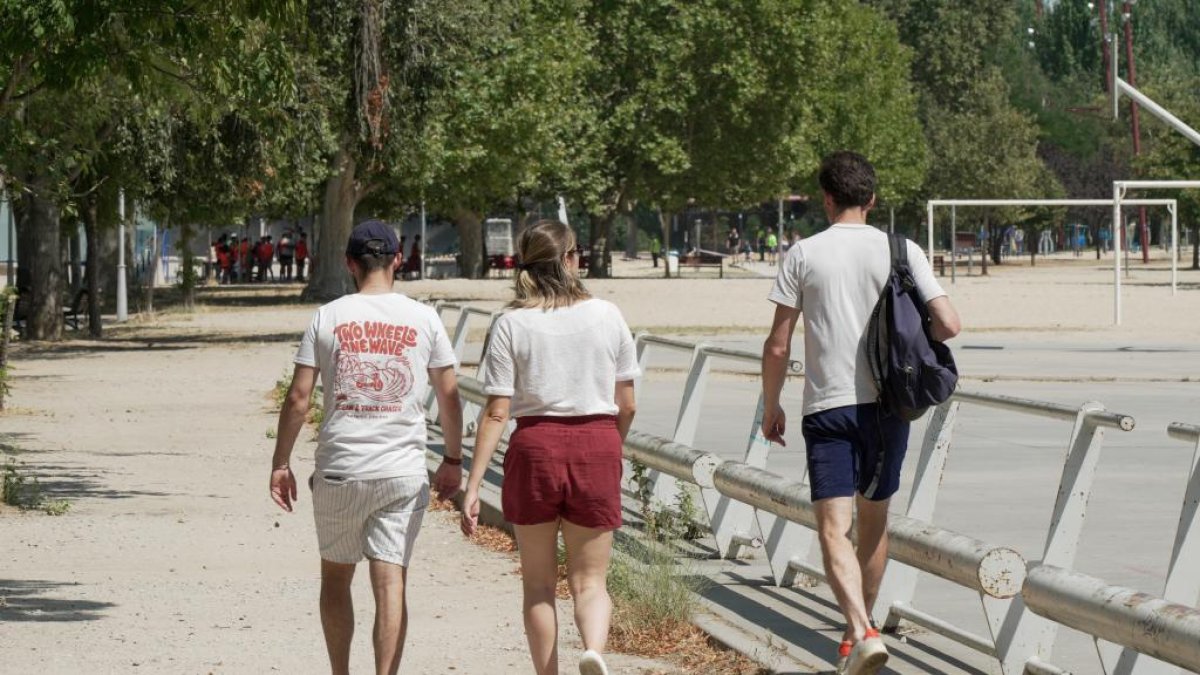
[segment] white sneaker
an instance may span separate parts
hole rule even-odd
[[[870,630],[865,638],[854,645],[847,660],[846,672],[850,675],[874,675],[879,672],[886,663],[889,657],[886,647],[877,632]]]
[[[600,654],[592,650],[586,650],[581,657],[579,663],[579,671],[581,675],[608,675],[609,672],[603,659]]]

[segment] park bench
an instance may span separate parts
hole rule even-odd
[[[702,268],[717,268],[719,273],[719,278],[723,279],[724,267],[724,260],[725,256],[721,254],[702,251],[698,253],[690,253],[685,255],[680,258],[680,268],[686,267],[690,267],[695,270]]]
[[[81,330],[81,320],[86,321],[88,314],[88,290],[84,288],[76,292],[71,302],[63,307],[64,325],[76,331]],[[13,328],[24,337],[28,318],[28,298],[31,291],[26,290],[18,292],[13,318]]]

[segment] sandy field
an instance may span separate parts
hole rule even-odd
[[[1180,268],[1177,294],[1171,295],[1169,260],[1153,259],[1148,266],[1136,261],[1122,278],[1123,321],[1120,327],[1113,326],[1113,276],[1111,255],[1098,262],[1092,257],[1075,258],[1059,254],[1030,268],[1027,257],[989,268],[989,277],[980,277],[977,263],[970,277],[962,265],[953,284],[949,272],[940,280],[961,313],[966,334],[1027,334],[1045,339],[1191,342],[1200,337],[1200,271]],[[587,281],[587,286],[595,295],[617,302],[633,329],[661,333],[704,335],[759,332],[770,326],[772,311],[767,299],[777,269],[757,261],[740,267],[737,278],[716,279],[714,270],[683,268],[681,279],[648,278],[655,273],[648,260],[614,261],[616,279]],[[511,295],[509,281],[497,279],[480,281],[458,280],[407,282],[397,287],[412,296],[452,300],[477,300],[482,305],[499,305]],[[1191,265],[1188,255],[1180,267]]]
[[[297,514],[283,514],[267,499],[266,482],[275,421],[265,395],[285,369],[314,306],[282,299],[298,289],[205,289],[199,310],[190,316],[172,311],[114,330],[105,342],[70,341],[49,347],[19,346],[12,360],[12,409],[0,416],[1,459],[13,458],[27,475],[37,475],[46,497],[70,501],[64,516],[0,509],[0,673],[75,673],[319,673],[326,665],[316,610],[317,556],[306,491]],[[1133,268],[1124,292],[1125,323],[1112,327],[1112,269],[1086,259],[993,268],[991,276],[943,280],[963,316],[966,336],[1147,345],[1193,343],[1200,337],[1200,272],[1180,271],[1180,292],[1172,297],[1165,262]],[[463,541],[447,514],[431,514],[422,533],[410,578],[413,622],[403,672],[528,673],[519,613],[519,584],[514,561]],[[761,334],[769,324],[772,268],[754,263],[728,278],[653,279],[649,260],[617,262],[618,279],[588,282],[593,293],[618,303],[634,330],[701,336]],[[411,296],[499,306],[509,294],[509,280],[408,282],[396,287]],[[364,578],[355,582],[359,622],[353,663],[363,673],[369,669],[370,594]],[[666,665],[619,659],[615,672],[665,672]],[[312,445],[306,432],[295,456],[301,473],[311,464]]]

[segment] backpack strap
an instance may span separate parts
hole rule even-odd
[[[908,260],[907,247],[908,240],[904,235],[891,232],[888,236],[891,256],[891,273],[897,277],[905,291],[911,291],[916,287]]]
[[[894,233],[889,233],[888,237],[891,256],[891,267],[893,271],[908,267],[907,248],[907,240],[902,234]]]

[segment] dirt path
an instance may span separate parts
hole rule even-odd
[[[290,308],[181,317],[128,332],[107,343],[69,343],[48,351],[19,353],[14,362],[12,412],[0,417],[0,442],[27,475],[38,475],[45,496],[70,500],[70,511],[62,517],[9,510],[0,512],[0,669],[4,673],[327,673],[317,610],[317,552],[306,490],[296,514],[281,513],[267,498],[266,483],[272,442],[265,435],[275,424],[264,395],[287,366],[310,310]],[[431,513],[422,532],[410,576],[412,625],[402,673],[528,673],[515,562],[507,556],[486,552],[460,538],[450,513]],[[370,672],[371,598],[364,571],[354,585],[358,620],[353,660],[355,672]],[[660,664],[616,656],[616,673],[670,672]],[[300,475],[311,466],[312,446],[306,431],[296,452]],[[580,647],[571,634],[565,641],[563,673],[569,672]]]

